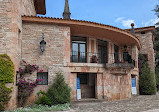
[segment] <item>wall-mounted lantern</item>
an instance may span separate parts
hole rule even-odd
[[[127,51],[127,45],[124,45],[124,51]]]
[[[43,53],[45,51],[46,43],[44,39],[44,33],[42,33],[42,39],[40,43],[40,48]]]

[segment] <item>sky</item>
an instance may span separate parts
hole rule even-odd
[[[113,26],[118,27],[124,29],[130,28],[130,24],[133,23],[135,23],[135,27],[142,27],[151,26],[155,24],[159,20],[155,14],[155,13],[153,10],[158,3],[159,5],[159,1],[157,0],[69,0],[69,5],[72,19],[82,20],[95,22]],[[65,0],[46,0],[46,15],[44,16],[51,17],[62,18],[62,14],[64,10]]]

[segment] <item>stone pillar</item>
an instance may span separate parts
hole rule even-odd
[[[104,89],[103,84],[103,74],[99,73],[97,73],[97,76],[96,83],[97,81],[96,86],[96,98],[99,99],[103,99],[103,87]]]
[[[136,45],[132,46],[132,58],[135,62],[135,68],[138,68],[138,49]]]
[[[71,73],[70,76],[70,81],[69,85],[71,88],[71,98],[72,100],[76,100],[77,98],[77,73]]]
[[[114,44],[112,42],[108,42],[108,63],[114,63]]]
[[[70,31],[70,27],[65,27],[64,29],[63,27],[64,35],[64,63],[70,63],[70,51],[72,51],[70,46],[71,42],[70,37],[71,39]]]

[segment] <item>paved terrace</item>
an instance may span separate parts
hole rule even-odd
[[[101,102],[88,102],[84,103],[82,102],[78,103],[74,103],[72,106],[70,111],[66,111],[69,112],[159,112],[159,93],[156,94],[158,95],[147,96],[143,96],[145,95],[133,97],[130,99],[118,101]]]

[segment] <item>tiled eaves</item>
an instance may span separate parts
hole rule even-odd
[[[60,18],[47,17],[39,16],[30,16],[24,15],[21,17],[29,17],[30,19],[30,17],[34,18],[47,19],[57,20],[66,21],[80,22],[83,23],[89,23],[97,25],[104,26],[115,29],[126,32],[130,33],[129,32],[124,30],[117,27],[112,26],[103,24],[90,21],[80,20],[73,19],[67,20]]]
[[[111,29],[118,32],[124,33],[132,37],[136,40],[137,40],[137,41],[139,45],[139,50],[141,48],[141,44],[139,39],[138,38],[138,37],[131,33],[129,32],[131,31],[122,29],[112,26],[103,24],[90,21],[81,20],[77,20],[73,19],[67,20],[60,18],[47,17],[39,16],[31,16],[23,15],[22,18],[23,21],[27,21],[27,17],[28,18],[32,20],[32,22],[40,22],[38,20],[36,21],[36,19],[41,19],[41,22],[46,22],[42,20],[46,19],[44,20],[50,20],[58,22],[57,21],[60,23],[56,23],[59,24],[61,24],[59,21],[66,22],[64,23],[71,22],[75,22],[76,23],[77,21],[78,24],[82,23],[80,24],[85,24],[83,23],[91,25],[95,25],[99,27],[103,27],[107,29]]]

